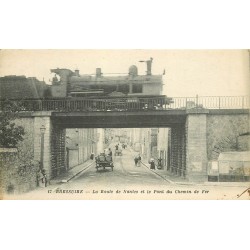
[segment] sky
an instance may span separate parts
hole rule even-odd
[[[173,97],[191,97],[196,95],[203,96],[234,96],[249,95],[250,78],[249,73],[249,54],[248,50],[0,50],[0,76],[11,75],[24,75],[28,77],[36,77],[40,80],[44,80],[48,85],[53,76],[49,70],[53,68],[68,68],[72,70],[79,69],[81,74],[94,74],[96,68],[101,68],[104,75],[108,73],[128,73],[128,68],[132,65],[137,65],[139,74],[145,74],[147,64],[138,62],[141,60],[148,60],[151,56],[153,59],[152,70],[152,74],[162,74],[165,68],[166,74],[163,76],[164,86],[163,94]]]

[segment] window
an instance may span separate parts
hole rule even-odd
[[[133,84],[132,91],[134,93],[142,93],[142,84]]]

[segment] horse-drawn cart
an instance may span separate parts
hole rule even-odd
[[[96,166],[97,172],[99,168],[103,168],[104,170],[109,167],[110,167],[113,172],[114,164],[113,166],[112,156],[103,154],[100,154],[100,155],[96,157]]]

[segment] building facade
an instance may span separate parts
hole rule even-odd
[[[93,153],[95,155],[100,154],[98,153],[103,152],[104,148],[104,133],[103,129],[92,129],[88,128],[90,129],[66,129],[66,159],[67,169],[69,169],[80,164],[81,164],[90,159],[90,155]]]

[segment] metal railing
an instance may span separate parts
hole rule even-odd
[[[135,111],[160,110],[183,109],[183,110],[196,108],[215,109],[250,109],[250,96],[212,96],[178,97],[168,98],[164,96],[160,96],[158,97],[151,97],[147,98],[133,97],[103,98],[72,98],[50,99],[42,99],[4,100],[0,100],[0,110],[3,110],[5,103],[11,103],[19,107],[20,110],[25,111],[55,111],[62,112],[85,111],[89,112],[94,111]]]
[[[25,111],[59,111],[63,112],[82,111],[125,111],[144,110],[165,109],[170,102],[171,98],[167,98],[164,96],[157,97],[151,97],[147,98],[131,97],[105,98],[72,98],[50,99],[40,99],[6,100],[0,102],[0,109],[4,109],[3,108],[6,102],[9,105],[11,103],[19,107],[20,110]]]
[[[194,97],[174,97],[173,99],[173,103],[171,103],[168,107],[168,108],[175,109],[188,109],[195,108],[216,109],[249,109],[250,107],[250,96],[198,96]]]

